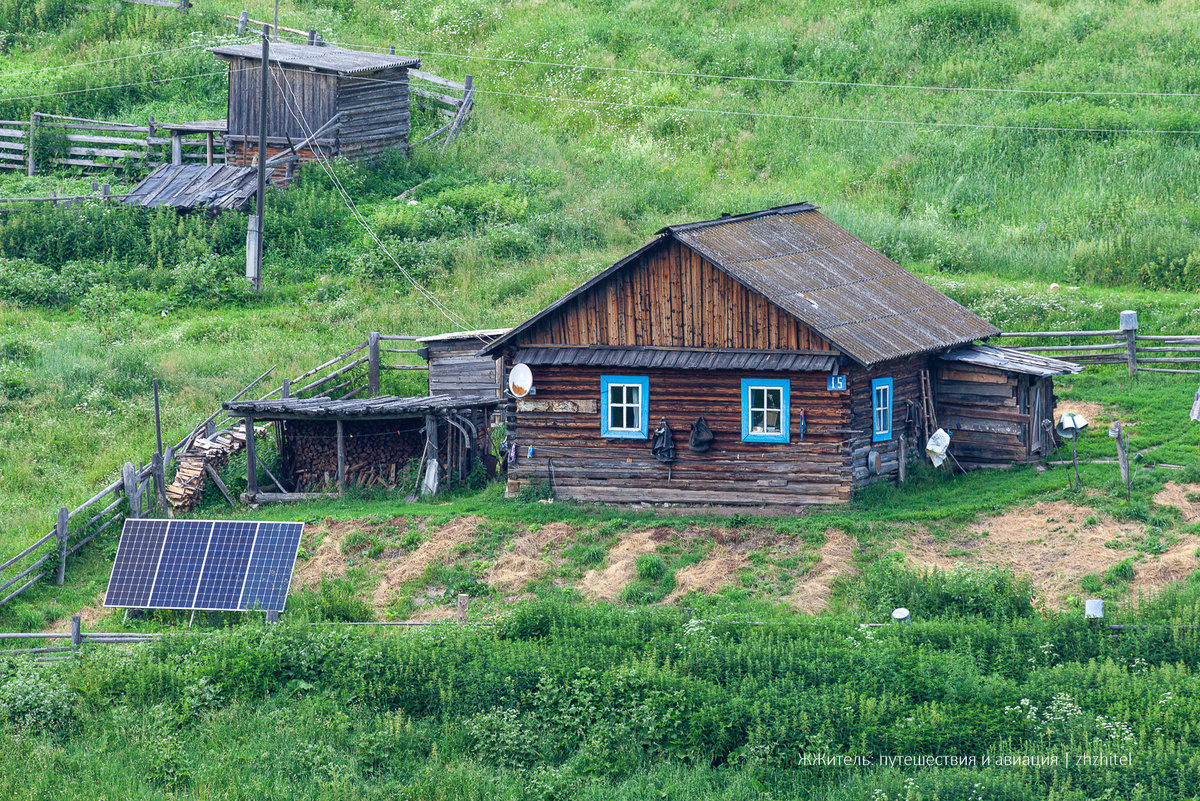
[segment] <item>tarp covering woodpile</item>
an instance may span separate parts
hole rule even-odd
[[[164,165],[157,168],[131,191],[126,196],[123,202],[127,205],[148,207],[169,206],[181,210],[192,210],[200,208],[216,211],[245,209],[257,190],[257,169],[253,167],[240,167],[225,165]]]

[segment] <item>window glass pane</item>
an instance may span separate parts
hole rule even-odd
[[[751,387],[750,392],[750,404],[751,408],[763,408],[764,404],[764,389]]]
[[[760,410],[752,410],[750,413],[750,424],[752,432],[761,433],[764,431],[764,412]]]
[[[768,409],[777,410],[781,408],[781,389],[765,389],[766,399],[766,408]]]
[[[622,413],[623,407],[613,405],[610,409],[610,428],[616,429],[622,427],[623,414]]]
[[[640,387],[633,385],[626,386],[627,399],[627,403],[632,404],[639,404],[639,393]]]
[[[638,415],[639,409],[637,406],[628,406],[626,409],[626,428],[631,429],[638,429],[639,427]]]
[[[768,432],[777,433],[781,431],[780,422],[780,412],[777,410],[768,410],[765,417],[766,423],[766,429]]]
[[[609,401],[610,405],[623,402],[623,386],[619,385],[609,385]]]

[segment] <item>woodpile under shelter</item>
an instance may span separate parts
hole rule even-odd
[[[900,479],[908,461],[922,453],[936,414],[935,373],[941,354],[999,333],[997,328],[920,280],[805,203],[664,228],[657,237],[481,350],[481,356],[502,358],[508,375],[518,363],[530,368],[533,391],[507,403],[507,426],[517,459],[510,467],[510,491],[533,478],[551,481],[557,496],[585,501],[806,505],[848,501],[855,489],[875,481]],[[986,391],[1007,414],[1020,416],[1022,407]],[[996,452],[1006,460],[1022,461],[1014,448]]]
[[[469,395],[502,396],[503,366],[501,359],[491,356],[480,356],[477,351],[509,332],[510,328],[456,332],[420,338],[421,354],[428,362],[429,395],[447,394],[456,396]]]
[[[491,454],[490,417],[501,401],[498,397],[437,395],[407,398],[384,396],[367,399],[332,400],[325,397],[226,402],[223,407],[231,416],[243,418],[248,432],[255,423],[275,422],[283,476],[270,478],[275,485],[264,492],[258,485],[252,436],[247,442],[248,486],[248,501],[294,500],[344,491],[348,483],[409,491],[415,487],[401,484],[407,466],[421,464],[421,471],[436,458],[440,481],[461,480],[480,462],[494,471],[495,463]]]
[[[338,47],[272,42],[269,48],[267,112],[267,158],[295,152],[301,162],[338,154],[354,160],[370,157],[389,149],[409,147],[410,101],[408,69],[419,66],[420,58],[362,52]],[[262,46],[256,44],[217,46],[209,49],[216,57],[229,62],[227,126],[223,137],[227,164],[249,165],[257,156],[261,99]]]

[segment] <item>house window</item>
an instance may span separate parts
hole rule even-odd
[[[648,432],[648,378],[633,376],[601,376],[601,437],[612,438],[646,439]]]
[[[790,380],[769,380],[743,379],[741,383],[742,417],[742,440],[746,442],[778,442],[785,443],[790,441]]]
[[[890,377],[872,380],[873,442],[887,441],[892,439],[892,411],[893,381]]]

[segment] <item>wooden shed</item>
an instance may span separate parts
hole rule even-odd
[[[950,452],[961,468],[1002,467],[1015,463],[1026,463],[1045,458],[1054,447],[1053,415],[1055,406],[1053,382],[1055,376],[1080,372],[1083,368],[1078,364],[1016,350],[985,345],[972,345],[941,355],[935,385],[937,424],[951,434]]]
[[[302,161],[340,154],[352,159],[370,157],[390,148],[407,148],[410,126],[408,69],[420,65],[419,58],[362,52],[331,46],[324,47],[275,42],[270,44],[267,110],[268,158],[295,147]],[[218,46],[209,49],[219,59],[229,61],[227,129],[224,135],[227,163],[248,164],[256,157],[261,101],[261,44]]]
[[[478,355],[478,351],[509,332],[509,328],[495,329],[456,332],[421,338],[417,341],[422,345],[422,355],[428,360],[429,391],[430,395],[480,395],[500,397],[503,384],[503,363],[498,357]]]
[[[849,501],[854,489],[876,480],[897,478],[907,457],[924,444],[917,426],[935,409],[930,371],[938,353],[1000,333],[996,328],[921,281],[819,213],[815,206],[805,203],[661,229],[658,236],[483,349],[481,355],[503,357],[506,370],[521,362],[531,369],[536,394],[507,404],[508,435],[517,443],[509,478],[518,483],[535,478],[550,480],[558,496],[587,501],[805,505]],[[654,433],[664,421],[673,432],[674,460],[656,458]],[[692,449],[690,432],[701,416],[714,438]]]

